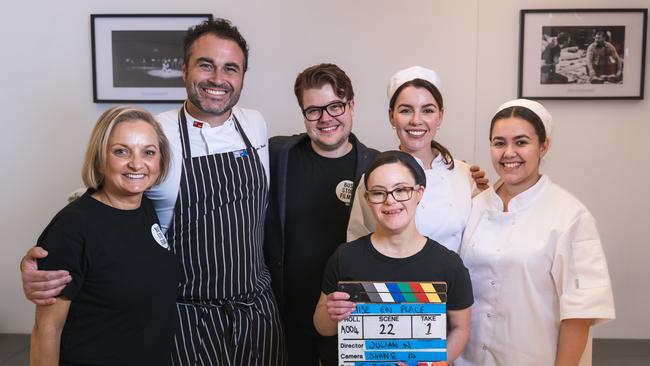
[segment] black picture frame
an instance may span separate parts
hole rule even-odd
[[[182,80],[183,38],[188,28],[204,21],[212,19],[212,14],[90,14],[93,90],[93,102],[98,103],[177,103],[186,99],[186,91]]]
[[[538,100],[551,99],[591,100],[598,99],[644,99],[645,60],[647,36],[647,9],[636,8],[622,9],[521,9],[520,14],[519,60],[518,83],[518,97]]]

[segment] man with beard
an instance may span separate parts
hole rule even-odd
[[[605,82],[615,83],[622,80],[622,62],[615,48],[611,43],[607,41],[607,32],[600,30],[594,34],[594,42],[588,46],[586,56],[587,62],[586,64],[589,76],[590,82],[596,84],[601,84]]]
[[[306,133],[292,136],[278,136],[270,139],[271,187],[266,224],[265,247],[269,267],[273,276],[273,287],[282,313],[288,348],[289,365],[319,366],[319,357],[323,365],[337,364],[337,355],[323,351],[335,349],[336,337],[321,337],[314,329],[312,315],[319,297],[323,271],[326,261],[338,246],[345,241],[354,185],[378,152],[363,145],[351,132],[355,102],[351,81],[344,71],[334,64],[319,64],[305,69],[296,78],[294,91],[304,118]]]
[[[248,59],[247,42],[228,20],[219,19],[205,22],[188,30],[184,42],[183,76],[188,97],[181,109],[162,113],[157,117],[171,145],[173,158],[167,180],[145,193],[154,203],[162,228],[166,233],[172,251],[177,254],[180,265],[180,280],[177,297],[178,323],[172,357],[173,364],[188,365],[281,365],[285,363],[283,336],[278,310],[270,287],[270,275],[263,258],[263,229],[267,200],[269,170],[266,123],[259,112],[237,107]],[[51,302],[70,277],[61,272],[47,273],[36,271],[35,258],[46,254],[37,248],[31,250],[21,264],[26,296],[39,304]]]

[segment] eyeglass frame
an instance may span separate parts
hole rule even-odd
[[[302,113],[305,119],[308,121],[314,122],[320,120],[325,112],[331,117],[337,117],[345,114],[347,107],[350,103],[350,101],[345,101],[337,100],[339,101],[334,101],[327,104],[323,106],[311,106],[302,110]],[[339,114],[333,115],[326,109],[330,106],[335,104],[342,104],[343,106],[342,112]],[[307,111],[311,109],[319,109],[319,116],[315,119],[309,119],[307,116]]]
[[[418,190],[423,186],[419,184],[415,184],[414,186],[406,186],[398,187],[390,191],[386,190],[366,190],[364,195],[369,204],[385,204],[390,194],[396,202],[404,202],[408,201],[413,198],[413,192]],[[383,201],[379,202],[372,202],[369,197],[369,192],[383,192],[385,195]],[[398,190],[402,190],[403,189],[407,189],[409,193],[408,192],[409,197],[403,200],[400,200],[395,197],[394,192]]]

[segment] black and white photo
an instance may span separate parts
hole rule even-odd
[[[519,97],[539,99],[642,99],[645,57],[647,9],[536,9],[532,10],[521,10],[519,70]]]
[[[187,97],[182,76],[183,52],[183,38],[188,28],[201,22],[212,18],[212,14],[170,14],[166,15],[136,14],[92,14],[91,18],[93,77],[93,100],[97,103],[122,103],[145,102],[149,103],[170,102],[181,102]]]

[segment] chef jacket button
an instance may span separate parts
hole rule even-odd
[[[490,280],[490,285],[495,286],[496,282],[494,280]]]
[[[487,350],[488,346],[487,348],[487,345],[483,344],[482,347],[483,350]]]

